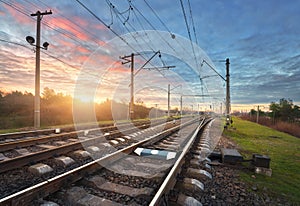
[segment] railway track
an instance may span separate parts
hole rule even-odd
[[[15,144],[22,144],[23,141],[30,141],[40,139],[46,137],[56,136],[55,137],[61,136],[64,134],[68,134],[72,132],[78,132],[76,128],[74,126],[70,127],[57,128],[40,130],[27,131],[19,132],[12,133],[0,134],[0,145],[3,145],[11,143],[12,145]],[[119,128],[125,128],[130,126],[131,125],[140,126],[144,124],[150,124],[149,120],[145,120],[141,121],[136,121],[132,123],[125,122],[121,123],[117,123],[116,127],[116,123],[104,124],[95,125],[93,124],[89,125],[87,124],[79,125],[76,127],[80,127],[80,131],[85,131],[99,129],[104,132],[109,132],[115,130]],[[163,122],[167,120],[163,119],[161,120],[156,120],[156,123]]]
[[[89,157],[87,163],[79,165],[73,164],[73,169],[67,171],[51,177],[44,175],[45,180],[35,185],[0,199],[0,205],[40,205],[44,203],[63,205],[99,205],[100,202],[103,205],[160,205],[169,203],[174,204],[179,201],[192,200],[178,191],[178,188],[184,188],[189,183],[185,183],[189,179],[176,180],[180,174],[188,153],[191,154],[191,149],[202,152],[210,146],[207,140],[203,140],[197,144],[196,150],[194,144],[198,137],[199,132],[211,120],[206,118],[187,120],[180,124],[175,122],[169,124],[163,131],[155,130],[155,127],[146,129],[127,135],[121,138],[133,140],[129,144],[125,144],[120,147],[111,142],[110,150],[101,149],[106,153],[91,155],[94,160]],[[209,173],[201,171],[200,178],[210,178]],[[197,156],[199,164],[205,160],[198,154]],[[90,145],[104,144],[96,141],[92,140]],[[88,148],[85,144],[83,148]],[[183,171],[187,172],[184,168]]]
[[[32,163],[54,156],[65,154],[72,151],[82,149],[82,145],[88,147],[96,143],[103,142],[107,140],[120,147],[131,142],[130,138],[121,138],[124,133],[133,133],[136,131],[145,129],[149,127],[151,123],[143,121],[144,122],[137,122],[134,127],[128,124],[124,124],[116,126],[109,126],[98,128],[94,128],[78,131],[65,132],[57,134],[45,135],[49,131],[45,132],[45,131],[28,132],[20,138],[20,133],[14,134],[12,136],[13,138],[18,137],[15,141],[0,143],[0,173],[9,170],[17,168],[27,164]],[[151,125],[155,126],[165,122],[164,121],[157,121]],[[29,134],[35,134],[34,138],[27,138]],[[2,135],[7,137],[9,135]]]

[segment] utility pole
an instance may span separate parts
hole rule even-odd
[[[256,123],[260,122],[259,121],[259,104],[257,107],[257,116]]]
[[[170,115],[170,107],[171,109],[170,102],[170,97],[171,91],[179,87],[183,87],[182,86],[181,84],[176,86],[171,89],[170,86],[170,84],[168,84],[168,118]],[[175,66],[169,66],[166,68],[170,68]]]
[[[39,128],[40,126],[40,47],[41,49],[40,44],[41,22],[43,15],[48,15],[52,14],[51,9],[48,13],[47,11],[42,13],[39,11],[38,10],[35,14],[31,14],[31,16],[37,16],[37,26],[36,37],[37,41],[36,46],[36,59],[35,78],[35,92],[34,111],[34,126],[35,128]]]
[[[230,115],[230,81],[229,66],[230,65],[229,58],[227,58],[226,61],[226,114],[229,115]]]
[[[183,103],[182,100],[183,102],[182,98],[183,96],[181,94],[180,101],[180,114],[181,118],[183,113],[182,112],[182,105]]]
[[[131,75],[130,92],[130,96],[129,111],[129,115],[128,115],[130,119],[133,119],[134,117],[134,55],[136,54],[132,53],[131,55],[126,55],[128,56],[119,57],[124,60],[126,61],[121,63],[124,64],[126,64],[130,62],[131,64]]]
[[[141,55],[139,54],[135,54],[133,53],[130,55],[119,57],[119,58],[124,60],[125,61],[121,63],[124,64],[131,63],[131,75],[130,92],[130,98],[129,111],[129,115],[130,119],[133,119],[134,117],[134,78],[143,68],[146,69],[145,67],[146,63],[147,65],[158,53],[161,58],[160,51],[157,51],[135,72],[137,73],[134,73],[134,56],[137,55]],[[176,66],[164,66],[162,67],[155,67],[154,69],[174,68]],[[150,70],[154,68],[146,68]]]
[[[170,84],[168,84],[168,117],[170,117]]]

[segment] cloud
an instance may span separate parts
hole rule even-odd
[[[73,35],[78,38],[84,41],[86,41],[90,40],[90,38],[87,34],[83,32],[81,28],[80,28],[71,21],[67,19],[59,17],[55,17],[57,18],[51,18],[51,19],[47,21],[57,29],[61,29],[68,33]]]
[[[4,12],[9,14],[14,20],[15,21],[20,24],[29,25],[27,24],[32,24],[33,21],[29,18],[24,18],[24,15],[19,13],[17,10],[5,4],[2,4],[5,9],[5,11]],[[17,3],[19,2],[14,2],[13,5],[18,8],[22,8],[23,6],[24,5]]]

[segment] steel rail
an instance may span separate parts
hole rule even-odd
[[[192,146],[199,132],[211,119],[208,120],[204,118],[200,123],[198,127],[195,130],[193,134],[189,140],[178,158],[171,169],[164,181],[161,185],[159,189],[151,201],[149,205],[150,206],[159,206],[161,202],[163,196],[165,196],[174,186],[176,182],[176,178],[177,176],[180,172],[181,168],[184,163],[186,155]]]

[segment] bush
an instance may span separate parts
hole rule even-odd
[[[271,128],[275,129],[279,131],[284,132],[289,134],[300,138],[300,127],[299,123],[291,123],[278,120],[274,120],[268,117],[259,117],[259,119],[258,123],[262,125],[267,126]],[[257,117],[255,116],[244,115],[240,117],[242,118],[242,119],[250,121],[255,122],[257,121]]]

